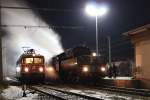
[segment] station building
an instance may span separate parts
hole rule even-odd
[[[141,88],[146,88],[150,89],[150,24],[143,26],[132,30],[122,34],[129,36],[131,38],[133,45],[134,43],[135,49],[135,63],[136,63],[133,69],[133,77],[136,79],[140,80],[141,86]]]

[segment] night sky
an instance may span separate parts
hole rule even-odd
[[[78,45],[85,44],[89,47],[94,50],[95,48],[95,17],[92,17],[86,14],[84,9],[86,4],[90,2],[95,2],[99,4],[104,3],[102,4],[106,4],[109,8],[109,12],[105,16],[98,19],[99,39],[100,54],[104,53],[104,55],[108,55],[108,49],[106,37],[111,35],[112,41],[111,43],[112,47],[112,54],[113,58],[133,58],[134,50],[133,46],[130,41],[130,39],[121,34],[130,30],[150,23],[150,1],[148,0],[25,0],[32,6],[30,7],[40,8],[44,8],[55,9],[55,11],[46,11],[40,10],[36,11],[47,23],[48,24],[54,26],[58,26],[58,28],[54,28],[55,31],[61,36],[61,40],[62,44],[65,49],[73,47]],[[77,28],[71,28],[73,27],[71,26],[75,27]],[[66,27],[67,28],[62,28],[62,27]]]

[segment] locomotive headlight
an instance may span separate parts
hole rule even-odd
[[[25,72],[28,72],[29,70],[28,66],[27,68],[26,66],[24,69]]]
[[[97,55],[94,51],[92,54],[93,57],[96,57]]]
[[[90,69],[86,66],[84,66],[82,70],[84,72],[88,72],[89,70]]]
[[[104,72],[106,71],[106,68],[105,67],[101,67],[101,71]]]
[[[19,72],[20,72],[21,68],[20,70],[20,67],[16,67],[16,71]]]
[[[75,62],[74,61],[74,65],[77,65],[79,63]]]
[[[43,72],[43,67],[40,67],[39,70],[41,72]]]

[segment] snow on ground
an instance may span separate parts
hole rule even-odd
[[[120,77],[112,78],[106,77],[103,79],[111,79],[116,80],[114,79],[123,80],[132,80],[132,77]]]
[[[68,89],[68,91],[80,94],[87,95],[94,97],[100,98],[106,100],[150,100],[150,98],[148,97],[144,97],[131,95],[119,93],[116,93],[108,91],[96,90],[92,89],[94,90],[90,89],[92,90],[83,89],[83,90],[74,89]]]
[[[127,95],[126,93],[126,95],[121,93],[116,93],[108,91],[104,91],[95,89],[81,89],[83,90],[79,89],[65,88],[60,88],[63,90],[64,90],[80,94],[87,95],[94,97],[100,98],[106,100],[150,100],[149,96],[147,99],[147,97],[145,98],[144,96],[144,98],[140,96]],[[5,99],[6,97],[6,100],[37,100],[38,98],[38,94],[34,93],[36,94],[31,94],[30,91],[27,90],[26,93],[27,93],[27,97],[22,97],[23,92],[21,88],[14,86],[8,86],[10,87],[4,90],[3,91],[2,95]]]
[[[93,97],[94,97],[106,100],[150,100],[150,97],[146,97],[137,95],[126,94],[124,93],[114,92],[102,90],[96,89],[94,89],[82,87],[77,88],[69,87],[65,86],[67,87],[60,87],[62,88],[58,87],[54,87],[57,89],[59,89],[63,91],[63,90],[79,94],[86,95]],[[53,86],[52,88],[54,88]]]
[[[67,91],[83,95],[88,95],[89,96],[98,98],[106,100],[150,100],[150,98],[143,99],[143,97],[139,96],[135,96],[121,93],[117,93],[108,91],[93,89],[85,88],[80,89],[82,88],[77,89],[69,87],[61,88],[63,87],[59,88],[56,87],[56,89],[64,90]]]
[[[32,94],[28,92],[30,91],[26,91],[27,95],[27,97],[22,97],[23,92],[21,88],[14,86],[8,86],[10,87],[4,90],[3,91],[2,96],[7,100],[32,100],[38,97],[38,94]]]

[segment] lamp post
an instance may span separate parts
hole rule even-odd
[[[98,57],[99,55],[99,51],[98,38],[98,22],[97,24],[98,20],[98,16],[96,14],[95,18],[96,16],[96,53]]]
[[[85,9],[88,15],[89,14],[91,16],[95,16],[96,22],[96,54],[99,55],[99,51],[98,38],[98,19],[99,15],[100,17],[106,14],[108,9],[107,8],[106,6],[99,6],[91,4],[86,5],[86,8]]]

